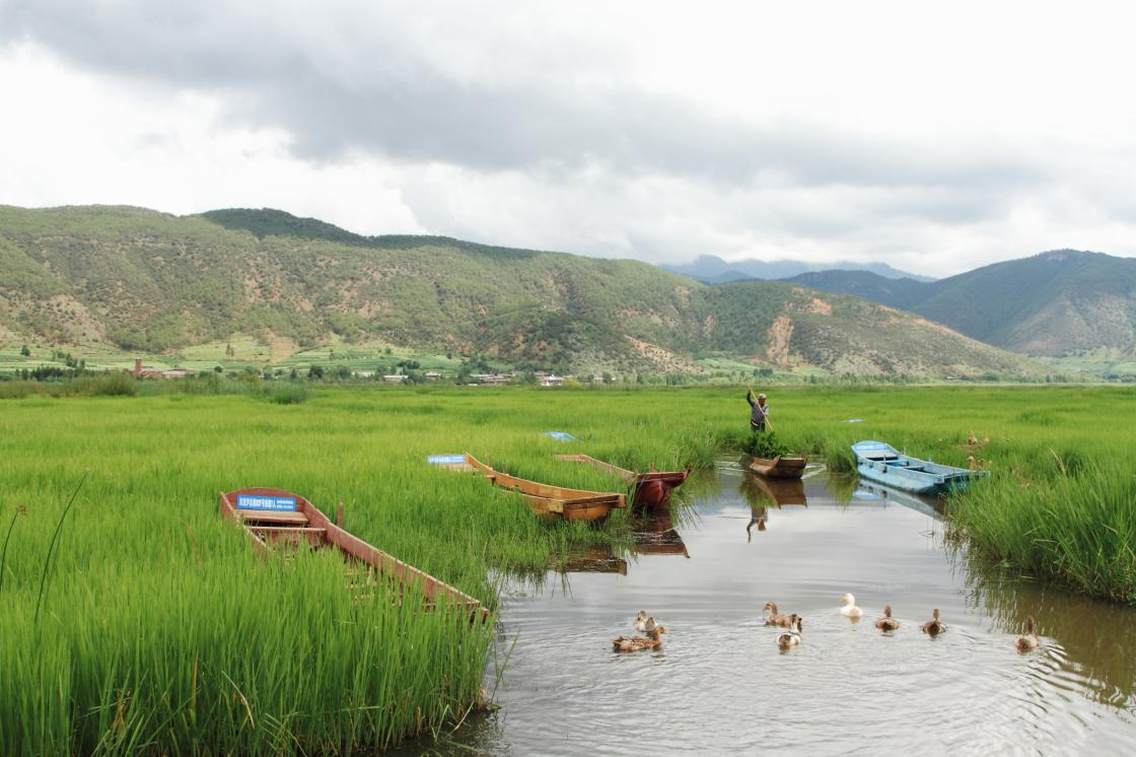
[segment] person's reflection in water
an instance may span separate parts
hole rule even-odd
[[[764,505],[757,507],[751,505],[751,519],[746,527],[747,535],[747,543],[750,543],[752,539],[752,530],[756,524],[758,531],[766,531],[766,508]]]

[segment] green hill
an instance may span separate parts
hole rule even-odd
[[[1026,258],[998,263],[931,283],[888,279],[866,272],[832,271],[795,277],[793,282],[827,291],[854,294],[915,312],[985,342],[1030,355],[1061,356],[1103,350],[1111,353],[1132,354],[1136,349],[1136,260],[1074,250],[1056,250]]]
[[[915,316],[852,297],[822,294],[793,284],[753,281],[711,287],[641,262],[487,246],[438,237],[360,236],[319,221],[270,210],[228,210],[183,217],[128,207],[76,207],[36,210],[0,206],[0,344],[34,343],[164,353],[248,333],[286,353],[335,339],[355,343],[377,342],[462,354],[480,353],[512,363],[570,370],[592,369],[688,371],[699,357],[724,357],[760,365],[868,374],[901,373],[932,375],[990,372],[1009,374],[1031,369],[1025,361]]]

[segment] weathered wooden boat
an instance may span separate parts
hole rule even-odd
[[[302,546],[336,549],[353,568],[407,587],[414,587],[421,593],[429,609],[441,606],[457,608],[483,621],[490,612],[479,601],[456,588],[398,559],[351,534],[330,519],[304,497],[286,490],[271,488],[245,488],[219,494],[220,516],[242,526],[256,549],[264,554],[275,548],[294,548]]]
[[[936,463],[902,454],[886,443],[872,440],[865,440],[853,444],[852,448],[857,460],[857,470],[861,477],[898,490],[920,494],[937,495],[966,488],[972,480],[988,475],[988,471],[977,471]]]
[[[754,457],[749,464],[749,469],[768,478],[777,479],[800,479],[805,470],[807,463],[807,458],[803,456],[778,456],[773,458]]]
[[[626,507],[626,497],[621,493],[608,493],[562,487],[524,479],[498,471],[467,453],[460,455],[432,456],[429,462],[454,470],[467,470],[479,472],[500,488],[519,493],[535,515],[541,517],[562,518],[568,520],[599,521],[607,518],[612,510]]]
[[[633,486],[633,507],[644,509],[664,509],[670,498],[671,492],[685,481],[689,471],[653,471],[638,473],[583,454],[557,455],[555,459],[588,464],[622,478]]]

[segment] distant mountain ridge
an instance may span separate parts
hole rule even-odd
[[[1040,253],[1030,257],[997,263],[934,282],[885,279],[870,273],[839,271],[798,275],[789,281],[824,291],[851,294],[917,313],[987,343],[1025,354],[1044,356],[1069,356],[1102,349],[1128,354],[1136,353],[1136,259],[1078,250],[1063,249]]]
[[[752,279],[767,280],[788,279],[805,273],[835,269],[868,271],[887,278],[908,278],[919,281],[932,281],[932,278],[900,271],[885,263],[871,263],[861,264],[846,262],[837,262],[826,264],[817,264],[794,260],[766,261],[751,259],[736,261],[728,261],[713,255],[701,255],[692,262],[683,264],[666,264],[659,266],[667,270],[682,274],[703,282],[713,284]]]
[[[817,292],[791,283],[752,281],[710,286],[638,261],[597,259],[562,253],[496,247],[437,237],[356,235],[324,222],[272,210],[228,210],[181,217],[138,208],[97,206],[32,210],[0,206],[0,344],[111,346],[121,350],[168,353],[249,333],[284,354],[334,338],[356,343],[377,342],[465,355],[480,353],[517,364],[567,370],[697,372],[699,358],[712,357],[783,369],[811,368],[861,375],[1020,375],[1037,369],[1025,359],[981,343],[918,317],[858,298]]]

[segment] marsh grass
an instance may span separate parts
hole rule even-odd
[[[323,388],[299,405],[266,402],[252,392],[113,397],[26,397],[0,406],[0,512],[10,535],[0,571],[0,754],[138,753],[337,753],[384,748],[415,734],[439,732],[477,703],[492,645],[492,627],[459,626],[444,613],[423,613],[414,599],[380,586],[373,597],[357,603],[347,587],[343,563],[330,553],[299,553],[292,559],[254,557],[243,534],[217,517],[216,492],[244,486],[276,486],[302,493],[331,515],[342,499],[349,531],[496,607],[499,575],[516,572],[536,576],[571,548],[624,544],[632,525],[620,511],[603,527],[537,521],[519,498],[475,476],[434,469],[424,461],[427,454],[465,451],[516,475],[579,488],[612,490],[623,484],[588,466],[553,460],[555,453],[583,452],[634,470],[708,467],[747,432],[748,408],[735,390],[700,387],[668,390],[399,387]],[[864,391],[803,387],[770,392],[778,411],[778,434],[787,446],[849,467],[848,445],[861,438],[881,438],[920,456],[962,466],[975,456],[994,476],[949,506],[952,520],[977,549],[1082,590],[1133,602],[1133,448],[1136,393],[1130,389],[938,387]],[[90,469],[54,551],[51,583],[35,623],[38,589],[53,533],[75,484]],[[573,432],[580,441],[560,444],[541,435],[551,429]],[[1043,425],[1021,418],[1035,410],[1053,416]],[[7,515],[24,503],[28,512],[12,522]]]

